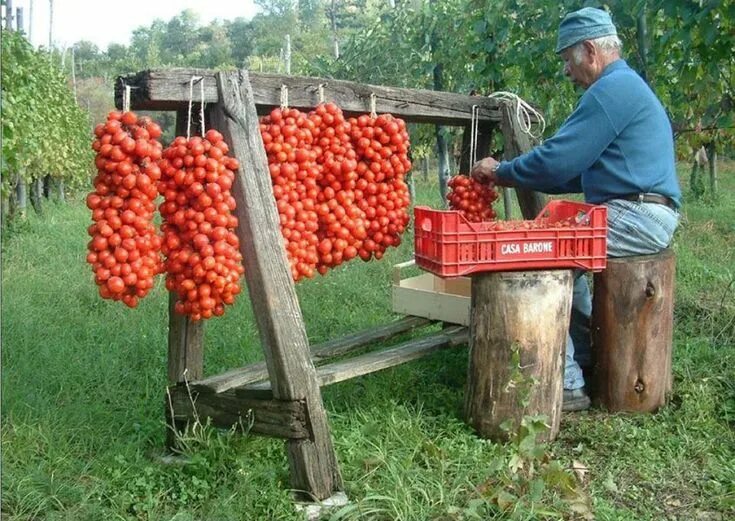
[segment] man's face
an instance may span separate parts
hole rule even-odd
[[[564,74],[569,77],[574,84],[586,89],[594,82],[595,77],[593,63],[594,61],[590,55],[587,48],[583,45],[581,51],[581,59],[579,63],[575,61],[573,49],[571,47],[562,51],[560,55],[564,63]]]

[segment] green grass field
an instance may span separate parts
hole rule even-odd
[[[350,505],[331,514],[331,519],[432,520],[512,519],[683,520],[722,521],[735,518],[735,178],[735,162],[720,166],[721,194],[717,200],[687,201],[674,247],[678,255],[673,395],[671,404],[654,415],[609,414],[594,410],[563,415],[560,437],[547,447],[524,441],[499,445],[477,438],[461,418],[467,359],[466,349],[447,350],[420,361],[324,388],[323,393]],[[162,281],[135,311],[99,298],[89,268],[84,261],[89,213],[79,199],[64,205],[47,205],[46,215],[5,229],[2,240],[2,516],[9,520],[275,520],[304,519],[294,509],[288,488],[288,471],[282,441],[206,429],[187,435],[185,457],[173,462],[163,459],[167,340],[167,297]],[[410,236],[380,262],[354,262],[325,276],[299,284],[297,289],[310,340],[315,343],[396,319],[389,302],[392,265],[412,257]],[[205,324],[205,374],[210,375],[263,358],[248,298],[243,297],[222,317]],[[437,186],[416,181],[420,203],[438,205]]]

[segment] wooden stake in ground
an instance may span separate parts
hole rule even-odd
[[[562,403],[565,342],[570,320],[572,288],[572,270],[549,270],[543,271],[481,273],[472,276],[468,382],[465,406],[467,420],[477,431],[480,436],[503,442],[516,433],[525,415],[546,415],[550,429],[540,439],[553,440],[558,435]]]
[[[675,272],[675,255],[670,249],[659,254],[608,259],[606,270],[595,275],[593,305],[592,330],[596,368],[595,400],[610,411],[652,412],[664,405],[671,388],[673,329],[673,303]]]
[[[216,74],[220,101],[213,110],[212,125],[222,132],[234,156],[241,160],[233,188],[233,195],[237,202],[238,234],[244,259],[248,290],[257,321],[273,395],[276,400],[302,401],[306,404],[307,420],[312,435],[307,439],[294,439],[287,441],[287,453],[291,471],[291,487],[318,501],[327,498],[343,487],[332,442],[315,369],[310,357],[308,338],[283,244],[265,151],[259,129],[259,123],[247,70],[221,73]]]

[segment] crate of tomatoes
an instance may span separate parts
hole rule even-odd
[[[593,271],[602,271],[606,265],[607,207],[562,200],[552,200],[534,220],[512,221],[483,220],[484,216],[479,220],[473,206],[463,210],[436,210],[422,206],[415,207],[415,262],[424,269],[442,277],[454,277],[488,271],[510,271],[561,268],[575,268]]]

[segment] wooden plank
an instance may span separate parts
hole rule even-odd
[[[530,136],[522,131],[516,117],[512,103],[507,102],[503,102],[501,127],[504,138],[504,160],[510,160],[531,150],[535,144],[532,140]],[[524,219],[534,219],[546,205],[546,197],[541,193],[526,189],[520,188],[515,189],[521,211]]]
[[[340,356],[362,348],[372,343],[386,340],[395,336],[430,324],[431,320],[419,317],[405,317],[397,321],[384,325],[371,328],[343,337],[312,346],[312,361],[316,364],[336,356]],[[191,387],[201,392],[219,393],[232,388],[239,387],[269,378],[265,362],[259,362],[190,383]]]
[[[218,96],[219,102],[212,111],[212,125],[221,131],[240,163],[232,191],[237,203],[235,214],[239,221],[237,231],[244,260],[249,296],[257,322],[275,400],[305,401],[310,438],[287,441],[287,452],[291,473],[291,487],[319,501],[343,488],[314,366],[311,361],[307,334],[283,244],[265,151],[259,129],[259,123],[247,71],[217,73]]]
[[[180,429],[188,422],[200,421],[204,425],[209,419],[214,427],[227,429],[235,427],[254,433],[288,439],[306,439],[310,435],[306,423],[306,415],[305,404],[300,401],[283,401],[272,399],[254,399],[247,396],[237,396],[234,391],[227,392],[216,395],[206,394],[187,389],[186,385],[176,385],[169,388],[171,402],[167,401],[166,406],[173,409],[173,417]]]
[[[343,80],[258,73],[250,73],[254,101],[261,115],[281,105],[281,86],[286,85],[288,92],[288,106],[308,110],[319,103],[319,85],[324,85],[325,100],[337,103],[346,113],[370,113],[371,95],[375,95],[376,111],[389,112],[410,122],[455,125],[468,125],[471,119],[473,105],[478,105],[480,123],[497,122],[501,121],[500,103],[487,97],[463,95],[453,93],[420,89],[411,89],[362,84]],[[143,110],[176,110],[187,105],[190,97],[190,82],[192,77],[201,77],[204,88],[204,101],[208,104],[217,103],[219,99],[214,70],[173,68],[142,71],[133,75],[119,77],[115,83],[115,103],[121,108],[124,85],[131,85],[131,108]],[[199,102],[201,94],[199,82],[193,88],[193,99]]]
[[[430,336],[411,340],[392,348],[381,351],[368,353],[351,359],[322,366],[316,369],[321,387],[395,366],[427,356],[439,350],[464,344],[468,341],[468,331],[466,327],[458,326],[451,326]],[[270,382],[266,381],[248,385],[244,388],[235,389],[237,393],[244,393],[259,390],[266,390],[270,388]]]
[[[204,329],[203,322],[193,322],[187,317],[175,313],[174,306],[176,299],[176,293],[169,293],[169,300],[168,360],[168,380],[170,385],[186,380],[191,381],[200,379],[203,375],[203,335]],[[186,110],[178,110],[176,118],[176,135],[186,135],[188,114]]]

